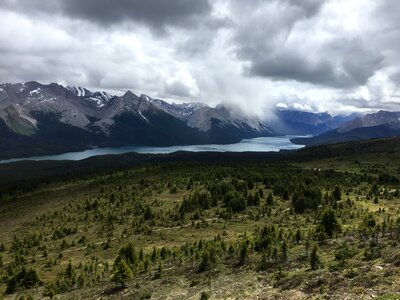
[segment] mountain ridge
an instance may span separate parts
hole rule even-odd
[[[77,151],[97,147],[136,145],[147,146],[161,146],[191,144],[218,144],[235,143],[245,138],[291,134],[317,133],[324,132],[333,126],[324,123],[340,125],[342,120],[325,113],[319,114],[296,111],[280,111],[276,120],[264,120],[258,117],[248,116],[237,107],[221,104],[213,108],[201,103],[170,103],[160,99],[154,99],[144,94],[138,96],[129,90],[120,96],[112,95],[104,91],[92,91],[83,87],[63,86],[56,83],[44,84],[34,81],[24,83],[0,84],[0,123],[4,123],[0,127],[0,157],[7,158]]]
[[[377,112],[365,115],[346,122],[337,128],[332,130],[310,138],[300,138],[292,139],[292,143],[302,144],[308,146],[313,146],[346,142],[357,141],[372,139],[378,139],[394,137],[400,135],[400,112],[393,112],[381,110]]]

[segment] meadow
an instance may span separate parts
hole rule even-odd
[[[10,189],[3,183],[0,204],[0,297],[12,299],[91,299],[95,298],[136,299],[390,299],[400,299],[400,163],[397,153],[369,153],[357,154],[289,159],[261,159],[256,162],[245,158],[232,161],[161,161],[131,165],[121,169],[97,170],[90,173],[56,177],[37,182],[28,188],[20,188],[26,181],[20,181]]]

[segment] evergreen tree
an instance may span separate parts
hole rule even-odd
[[[208,300],[210,297],[208,293],[206,292],[202,292],[200,296],[200,300]]]
[[[156,272],[154,276],[154,280],[155,279],[161,278],[163,270],[163,266],[161,261],[160,261]]]
[[[19,288],[29,289],[35,286],[42,284],[42,283],[36,271],[32,269],[26,270],[25,267],[21,267],[23,268],[18,272],[9,278],[8,282],[7,280],[6,294],[10,294],[13,293]]]
[[[151,255],[151,259],[154,263],[155,262],[158,256],[158,253],[156,248],[154,245],[153,250]]]
[[[282,193],[282,199],[285,200],[289,200],[290,194],[288,189],[284,189]]]
[[[7,284],[5,292],[7,294],[11,294],[16,292],[17,288],[17,281],[15,277],[16,276],[12,276],[7,282]]]
[[[372,185],[371,192],[369,192],[373,195],[378,195],[379,193],[379,185],[378,187],[377,183],[374,183],[373,187]]]
[[[238,264],[241,266],[245,264],[247,260],[248,254],[248,246],[245,240],[241,244],[240,252],[239,256],[239,260]]]
[[[64,273],[64,275],[69,287],[71,287],[75,285],[76,281],[76,274],[73,268],[71,261],[70,261]]]
[[[266,252],[263,252],[261,258],[258,269],[260,270],[258,271],[266,271],[268,267],[267,257],[265,253]]]
[[[133,277],[132,271],[129,266],[125,259],[120,257],[121,256],[117,256],[116,260],[115,260],[113,269],[113,273],[111,277],[111,281],[117,283],[121,285],[121,287],[125,287],[126,283]]]
[[[341,194],[342,194],[341,190],[339,186],[336,186],[333,191],[332,195],[336,201],[340,201],[341,199]]]
[[[255,193],[254,197],[253,198],[253,205],[255,206],[259,206],[260,204],[260,197],[259,193]]]
[[[305,244],[305,254],[308,259],[309,254],[310,242],[310,238],[308,233]]]
[[[318,248],[315,244],[311,252],[310,257],[310,266],[312,270],[315,270],[321,267],[321,263],[320,258],[318,254]]]
[[[263,189],[259,188],[258,193],[261,199],[262,198],[264,197],[264,193]]]
[[[208,251],[204,251],[202,255],[201,261],[198,270],[199,272],[203,272],[209,270],[211,266],[210,257]]]
[[[151,206],[147,206],[143,216],[144,220],[149,221],[147,220],[152,220],[154,216],[150,207]]]
[[[274,201],[272,193],[270,193],[267,198],[266,203],[268,206],[272,206],[274,205]]]
[[[335,213],[333,209],[327,209],[329,210],[325,210],[322,216],[320,223],[321,228],[328,237],[331,238],[333,237],[334,233],[339,232],[341,231],[341,227],[339,223]]]
[[[85,278],[83,274],[79,274],[78,278],[77,279],[77,283],[79,288],[81,288],[85,286]]]
[[[307,210],[314,210],[318,208],[318,207],[322,202],[322,195],[321,191],[317,188],[313,188],[310,187],[306,188],[300,189],[294,192],[292,198],[292,202],[293,208],[296,213],[303,213]]]
[[[129,244],[119,250],[119,255],[120,257],[125,259],[125,260],[129,265],[132,270],[136,267],[137,261],[137,254],[135,248],[132,243],[129,243]]]
[[[295,238],[297,244],[300,243],[301,239],[302,239],[302,235],[300,229],[297,229],[296,233]]]
[[[284,240],[281,247],[281,255],[282,261],[286,262],[288,258],[288,249],[286,240]]]

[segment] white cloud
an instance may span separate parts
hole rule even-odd
[[[200,91],[196,81],[189,72],[181,68],[175,72],[173,76],[167,78],[164,87],[164,92],[168,95],[177,97],[190,98],[195,98],[199,96]]]
[[[293,103],[293,107],[295,110],[308,111],[312,111],[312,110],[311,106],[307,104]]]
[[[189,15],[172,22],[168,13],[176,16],[176,12],[155,12],[142,3],[139,9],[149,13],[138,22],[127,13],[122,21],[105,9],[100,12],[108,17],[106,27],[101,22],[101,16],[86,7],[84,16],[76,9],[57,12],[63,5],[43,0],[44,9],[40,11],[32,3],[25,0],[8,0],[0,4],[0,82],[13,82],[35,80],[85,86],[92,89],[104,89],[120,94],[128,89],[155,97],[204,102],[212,105],[221,102],[237,104],[248,113],[267,114],[277,106],[307,110],[338,112],[383,108],[400,110],[399,96],[400,72],[399,20],[396,13],[400,7],[397,1],[363,1],[329,0],[325,1],[259,0],[224,0],[210,1],[211,11],[207,5],[199,5],[193,9],[187,5],[174,4]],[[157,7],[157,0],[150,4]]]
[[[79,47],[79,45],[64,29],[54,26],[49,26],[48,22],[37,20],[33,21],[26,17],[16,13],[10,12],[5,12],[0,10],[0,48],[3,53],[11,52],[17,55],[24,55],[37,56],[39,57],[48,52],[55,53],[65,52],[69,49],[75,49]]]
[[[276,107],[282,109],[287,109],[290,107],[285,103],[278,103],[277,105],[276,103]]]

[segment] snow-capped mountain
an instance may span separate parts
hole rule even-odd
[[[318,114],[298,112],[277,112],[277,118],[273,121],[246,115],[238,107],[223,105],[212,107],[199,103],[169,103],[160,99],[154,99],[146,95],[137,96],[129,90],[122,96],[111,95],[103,91],[94,91],[81,87],[64,86],[54,83],[46,85],[31,81],[31,82],[12,84],[0,84],[0,158],[7,157],[25,156],[55,153],[78,150],[99,146],[148,145],[154,146],[188,144],[223,143],[234,143],[246,138],[295,133],[313,133],[315,128],[322,132],[339,125],[344,121],[346,117],[332,117],[327,114]]]
[[[81,87],[67,86],[66,89],[67,89],[76,96],[85,98],[87,101],[91,102],[97,106],[99,108],[101,108],[107,105],[114,96],[104,91],[98,92],[100,91],[94,92],[94,93],[87,89]]]
[[[143,95],[139,97],[130,91],[126,92],[123,96],[114,96],[104,92],[93,92],[87,89],[79,87],[65,87],[54,83],[46,85],[35,82],[13,84],[0,84],[0,157],[29,156],[35,154],[45,154],[86,149],[97,146],[154,145],[195,144],[210,142],[207,135],[187,125],[182,121],[152,103],[147,96]]]
[[[274,134],[267,127],[250,118],[246,118],[238,111],[222,106],[214,108],[198,103],[171,104],[159,99],[153,99],[146,95],[137,96],[129,90],[123,96],[116,96],[100,91],[94,92],[82,87],[63,86],[55,83],[45,85],[32,81],[26,83],[0,84],[0,156],[11,157],[38,154],[44,154],[85,149],[96,146],[149,145],[167,145],[213,143],[229,143],[238,142],[242,138]]]
[[[71,86],[67,86],[66,89],[67,89],[72,93],[79,97],[83,97],[90,96],[92,94],[88,89],[80,87]]]
[[[204,107],[208,107],[205,104],[196,102],[184,103],[179,104],[173,103],[169,103],[165,101],[158,99],[151,99],[150,97],[150,100],[153,104],[166,111],[178,118],[179,118],[185,121],[188,121],[193,114],[198,110]]]
[[[227,140],[235,138],[239,139],[266,136],[272,136],[276,134],[268,125],[256,116],[248,116],[241,111],[238,107],[222,105],[222,104],[213,108],[206,106],[201,107],[194,111],[187,120],[187,124],[192,127],[198,129],[203,132],[208,132],[217,140]]]
[[[245,115],[238,107],[219,105],[215,107],[210,107],[202,103],[198,103],[194,102],[181,104],[171,103],[158,99],[150,99],[151,102],[159,107],[185,122],[189,126],[203,132],[205,132],[214,140],[221,142],[228,142],[231,140],[261,136],[269,136],[274,135],[273,131],[263,122],[255,116],[250,117]]]

